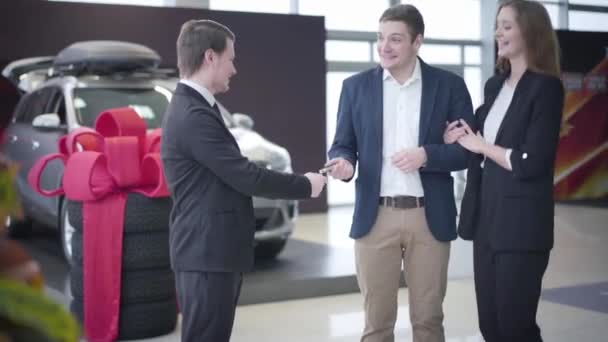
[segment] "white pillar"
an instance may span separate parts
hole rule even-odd
[[[498,8],[498,0],[486,0],[480,1],[481,17],[481,54],[482,62],[481,69],[482,81],[485,85],[485,81],[491,77],[494,73],[495,59],[495,48],[494,33],[496,13]]]

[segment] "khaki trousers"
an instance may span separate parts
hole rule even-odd
[[[397,314],[399,281],[403,262],[405,279],[409,294],[409,310],[414,342],[445,342],[442,304],[446,291],[450,243],[437,241],[432,235],[426,220],[424,208],[400,209],[380,206],[376,222],[367,235],[355,241],[355,254],[358,283],[364,298],[365,326],[361,342],[394,342],[394,330]]]

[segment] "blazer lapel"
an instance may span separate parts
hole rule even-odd
[[[189,86],[179,82],[176,88],[176,93],[186,95],[194,98],[207,107],[211,109],[212,112],[216,114],[216,116],[222,120],[223,123],[223,119],[218,111],[209,104],[203,95],[198,92],[198,91],[194,89]]]
[[[432,72],[424,62],[420,59],[422,87],[420,115],[419,130],[419,146],[422,146],[426,140],[433,112],[438,86],[437,79],[432,74]]]
[[[191,97],[210,109],[210,110],[222,124],[221,125],[230,137],[230,139],[238,148],[238,144],[235,138],[226,125],[224,119],[219,111],[212,107],[203,96],[199,92],[187,85],[180,83],[179,82],[176,88],[175,93]]]
[[[379,155],[382,156],[383,140],[383,82],[382,78],[383,74],[383,70],[381,67],[377,67],[375,71],[373,72],[370,84],[371,92],[371,106],[372,112],[370,113],[371,117],[371,122],[374,133],[375,133],[377,145],[380,150]]]
[[[503,119],[500,125],[496,136],[495,143],[499,141],[504,130],[504,128],[508,123],[511,120],[519,113],[513,109],[517,107],[517,102],[520,97],[518,94],[526,87],[525,83],[527,79],[528,72],[526,71],[518,82],[514,91],[512,99],[510,103]],[[504,81],[503,84],[504,87]]]
[[[498,76],[500,77],[496,87],[492,89],[487,89],[491,91],[485,96],[484,102],[484,106],[485,106],[484,110],[480,112],[480,117],[476,120],[479,124],[478,128],[483,134],[483,131],[487,117],[506,79],[506,76]]]

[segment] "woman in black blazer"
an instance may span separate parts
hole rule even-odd
[[[487,342],[510,342],[543,341],[536,320],[536,314],[541,291],[542,278],[547,266],[553,242],[554,221],[553,175],[564,97],[560,75],[557,39],[545,8],[537,1],[510,0],[501,2],[496,21],[496,43],[498,47],[498,74],[488,80],[485,86],[484,103],[476,112],[475,125],[478,129],[477,133],[464,121],[449,123],[444,136],[445,143],[459,143],[474,154],[468,166],[468,179],[462,204],[458,228],[460,237],[474,241],[474,273],[480,331]]]

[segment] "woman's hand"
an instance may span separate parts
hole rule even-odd
[[[458,138],[458,143],[466,149],[474,153],[483,154],[488,146],[488,144],[483,137],[479,131],[476,135],[464,120],[459,120],[464,130],[465,134]]]

